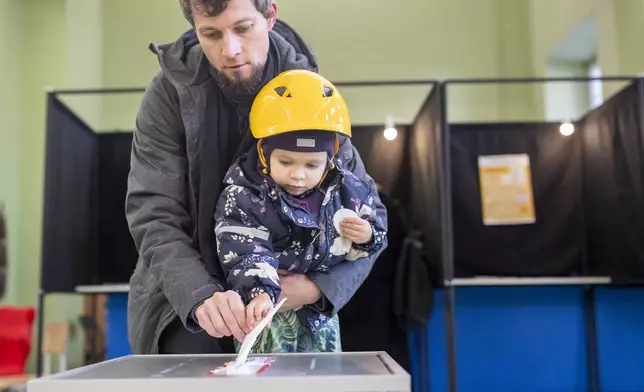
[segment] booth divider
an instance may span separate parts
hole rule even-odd
[[[508,145],[508,132],[522,132],[516,128],[535,128],[536,124],[452,124],[445,114],[444,121],[444,151],[446,155],[444,191],[449,205],[455,199],[464,197],[468,199],[454,207],[450,205],[442,223],[447,235],[441,242],[447,248],[444,253],[445,305],[446,330],[447,385],[450,392],[457,391],[455,320],[454,312],[456,286],[533,286],[558,285],[584,287],[583,298],[587,369],[587,386],[590,391],[601,391],[601,386],[597,339],[595,286],[609,284],[615,271],[608,268],[608,276],[594,276],[588,260],[587,229],[586,225],[589,209],[584,207],[587,196],[585,186],[588,178],[595,179],[596,172],[583,170],[586,164],[595,158],[582,149],[582,141],[588,140],[583,127],[569,144],[560,140],[547,151],[539,151],[538,144],[526,142],[525,133],[517,141],[521,146]],[[458,179],[454,180],[455,170],[477,170],[477,159],[482,155],[527,154],[530,160],[529,169],[533,180],[536,210],[536,220],[523,226],[508,227],[484,223],[485,216],[482,210],[482,188],[479,166],[475,177],[469,174],[469,182],[464,183],[460,171]],[[606,77],[600,78],[485,79],[457,79],[444,81],[445,96],[448,97],[448,87],[454,85],[507,84],[562,82],[588,82],[592,80],[631,82],[630,127],[621,129],[632,137],[631,163],[623,176],[631,176],[636,191],[644,172],[644,165],[636,166],[644,157],[641,145],[643,100],[641,98],[642,80],[636,77]],[[552,192],[563,186],[569,186],[572,178],[578,186],[579,190],[569,189],[573,194],[560,195],[566,198],[563,216],[552,217],[554,202],[538,201],[544,192]],[[482,134],[472,136],[469,142],[474,148],[471,154],[459,155],[464,145],[453,132],[466,132],[473,127],[480,130]],[[512,257],[522,253],[531,258],[536,253],[543,253],[534,259],[532,265],[508,265]],[[500,129],[505,136],[485,140],[483,135],[490,129]],[[631,213],[636,207],[644,208],[641,198],[628,197],[632,200]],[[543,131],[555,134],[552,124],[544,124]],[[468,248],[467,241],[481,241],[474,250]],[[611,266],[612,260],[606,256],[598,263]],[[553,230],[559,230],[571,241],[563,241]],[[542,166],[542,162],[558,165],[551,169]],[[633,195],[620,188],[622,198]],[[463,209],[469,207],[473,212],[465,217]],[[487,261],[479,264],[476,258],[487,257]],[[644,257],[639,257],[640,267],[644,267]],[[541,181],[544,170],[551,173]],[[522,232],[526,235],[520,241],[517,235]],[[482,254],[486,251],[498,253],[492,255]],[[455,240],[459,242],[455,257]],[[540,260],[548,265],[533,264]],[[552,177],[565,175],[567,179]],[[606,133],[615,129],[608,126]],[[610,186],[602,192],[611,192]],[[613,228],[602,227],[604,232]],[[551,184],[544,182],[549,176]],[[484,147],[485,142],[489,142],[489,148]],[[644,224],[644,219],[634,225]],[[535,242],[535,235],[542,235]],[[455,221],[453,214],[462,222]],[[516,249],[508,250],[513,244]],[[495,245],[502,249],[493,249]],[[540,158],[549,155],[545,160]]]

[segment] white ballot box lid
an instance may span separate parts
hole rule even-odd
[[[411,376],[385,352],[367,352],[363,353],[286,353],[248,356],[250,361],[253,357],[272,358],[260,372],[249,375],[216,375],[212,371],[235,359],[235,355],[131,355],[32,380],[27,383],[27,392],[50,392],[55,391],[78,392],[116,392],[145,391],[162,392],[179,391],[183,392],[220,391],[251,392],[368,392],[372,391],[407,392],[411,390]]]

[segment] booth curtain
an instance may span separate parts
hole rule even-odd
[[[426,245],[425,250],[434,270],[441,270],[442,250],[441,238],[443,234],[441,212],[441,195],[442,177],[440,173],[443,166],[442,162],[444,158],[443,150],[441,94],[441,89],[436,87],[422,106],[411,128],[406,155],[408,172],[402,174],[400,190],[406,194],[407,215],[413,228],[420,230],[423,241]]]
[[[393,140],[388,140],[384,138],[384,124],[379,125],[360,125],[352,127],[352,133],[351,142],[359,153],[362,159],[368,174],[372,177],[385,193],[390,194],[394,189],[400,172],[404,170],[402,166],[403,162],[404,149],[408,131],[408,127],[404,125],[396,125],[398,133],[397,138]]]
[[[583,212],[581,200],[581,167],[579,133],[566,137],[559,133],[559,124],[533,123],[502,123],[498,124],[451,124],[451,162],[455,277],[469,277],[481,275],[508,276],[566,276],[583,274]],[[525,154],[529,155],[536,214],[536,222],[532,224],[501,226],[487,226],[483,224],[478,164],[479,155]]]
[[[396,282],[394,292],[394,305],[397,322],[406,329],[424,326],[433,310],[435,288],[442,287],[443,277],[442,221],[440,187],[443,180],[441,175],[443,154],[442,153],[442,90],[435,85],[426,101],[422,105],[413,123],[408,129],[400,172],[392,195],[393,199],[398,200],[397,208],[390,208],[392,214],[399,214],[405,235],[396,260]]]
[[[598,108],[586,115],[580,122],[583,135],[584,161],[584,198],[588,249],[587,253],[591,274],[601,276],[610,276],[617,282],[644,281],[644,132],[642,113],[644,102],[642,98],[642,81],[640,80],[623,89]]]
[[[130,155],[133,133],[129,132],[125,133],[118,133],[102,133],[97,135],[99,140],[99,156],[98,177],[99,181],[98,216],[99,221],[98,230],[99,235],[98,248],[98,275],[97,280],[101,283],[128,283],[139,256],[131,235],[125,215],[125,201],[127,190],[127,183],[130,167]]]
[[[43,227],[42,250],[41,287],[46,292],[72,292],[77,285],[96,283],[97,237],[98,220],[97,207],[99,184],[97,175],[98,161],[98,139],[89,127],[85,124],[51,93],[48,100],[46,140],[44,219]]]
[[[643,86],[641,80],[637,80],[616,94],[602,105],[575,122],[575,132],[569,136],[560,135],[558,123],[451,124],[451,161],[453,217],[454,263],[456,278],[486,275],[503,276],[575,276],[579,275],[610,276],[615,283],[644,283],[644,157]],[[501,226],[485,226],[482,219],[478,161],[479,155],[528,154],[530,161],[536,218],[533,224]]]

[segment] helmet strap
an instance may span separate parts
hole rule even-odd
[[[270,175],[269,166],[264,155],[262,147],[261,148],[262,143],[262,139],[260,139],[257,144],[257,149],[259,157],[260,162],[263,166],[263,170],[262,170],[265,175]]]
[[[334,161],[335,155],[336,157],[338,150],[339,152],[339,142],[338,137],[339,136],[335,135],[335,143],[333,156],[329,157],[328,167],[318,184],[317,187],[320,187],[326,178],[328,173],[336,167]]]
[[[337,134],[333,136],[335,136],[334,154],[330,157],[329,162],[329,170],[331,170],[335,168],[334,159],[337,154],[339,150],[339,140]]]

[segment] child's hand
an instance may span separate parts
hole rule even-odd
[[[255,327],[266,315],[274,306],[272,301],[270,297],[267,293],[262,293],[251,300],[251,302],[246,306],[247,324],[251,329]]]
[[[364,244],[369,243],[372,239],[373,234],[371,225],[368,221],[358,217],[351,217],[343,219],[340,223],[340,227],[342,232],[342,236],[350,240],[356,244]]]

